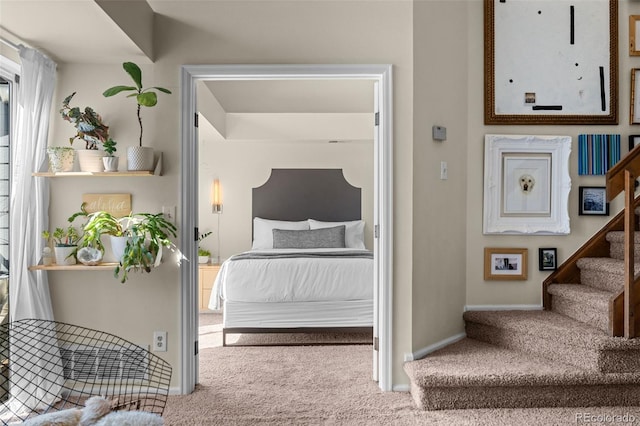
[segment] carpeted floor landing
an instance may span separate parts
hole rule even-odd
[[[452,426],[479,425],[574,425],[579,424],[602,425],[615,423],[611,420],[634,417],[635,422],[624,423],[640,425],[640,407],[616,407],[497,409],[423,411],[418,409],[408,392],[381,392],[371,378],[371,348],[363,345],[321,346],[220,347],[213,345],[200,350],[200,383],[192,394],[184,396],[170,396],[164,417],[167,425],[448,425]],[[208,323],[200,321],[210,342],[214,341],[215,320]]]

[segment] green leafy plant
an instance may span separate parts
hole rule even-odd
[[[102,144],[109,139],[109,127],[103,122],[102,117],[91,108],[87,106],[82,110],[78,107],[73,107],[69,106],[71,99],[75,96],[76,91],[64,99],[60,111],[62,118],[75,126],[77,134],[69,139],[70,145],[77,139],[84,140],[86,149],[94,150],[98,150],[98,144]]]
[[[52,234],[47,230],[42,231],[42,236],[47,242],[52,240],[54,246],[61,247],[71,247],[76,246],[80,238],[80,234],[78,232],[76,228],[71,225],[65,228],[57,227]]]
[[[151,268],[159,263],[163,247],[173,250],[178,249],[171,239],[177,237],[177,229],[175,225],[165,219],[162,213],[155,214],[149,213],[133,213],[118,219],[110,213],[105,211],[99,211],[87,214],[84,203],[80,212],[74,214],[75,217],[86,216],[88,220],[83,229],[83,236],[79,243],[81,247],[90,246],[105,250],[101,239],[101,235],[109,235],[121,237],[128,237],[123,255],[114,272],[114,277],[119,278],[122,283],[127,282],[129,271],[151,272]]]
[[[213,232],[209,231],[205,233],[199,233],[198,240],[198,256],[210,256],[211,252],[207,249],[204,248],[200,246],[201,241],[212,234],[212,233]]]
[[[116,146],[117,142],[115,142],[112,138],[108,138],[103,144],[103,148],[106,153],[111,157],[113,157],[113,153],[117,151]]]
[[[168,89],[160,87],[143,88],[142,79],[142,72],[138,65],[132,62],[124,62],[123,67],[127,74],[131,77],[134,82],[135,86],[125,85],[120,85],[109,88],[103,92],[103,96],[110,97],[122,92],[133,92],[126,97],[136,97],[137,107],[137,117],[140,129],[139,142],[139,146],[142,147],[143,127],[141,115],[141,106],[152,107],[157,104],[157,95],[156,90],[167,94],[172,94]]]

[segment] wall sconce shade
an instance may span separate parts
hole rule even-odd
[[[217,178],[213,180],[211,186],[211,190],[210,199],[212,207],[212,213],[221,213],[223,205],[222,202],[222,192],[220,182]]]

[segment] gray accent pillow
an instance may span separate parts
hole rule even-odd
[[[273,248],[296,248],[300,249],[321,248],[345,248],[345,225],[334,227],[312,230],[291,230],[273,229]]]

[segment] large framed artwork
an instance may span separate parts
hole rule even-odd
[[[617,102],[618,80],[618,11],[617,0],[593,0],[576,2],[572,0],[485,0],[485,124],[618,124]]]
[[[569,159],[571,148],[571,136],[498,135],[485,135],[483,230],[483,234],[570,234],[568,199],[571,186],[569,171]]]

